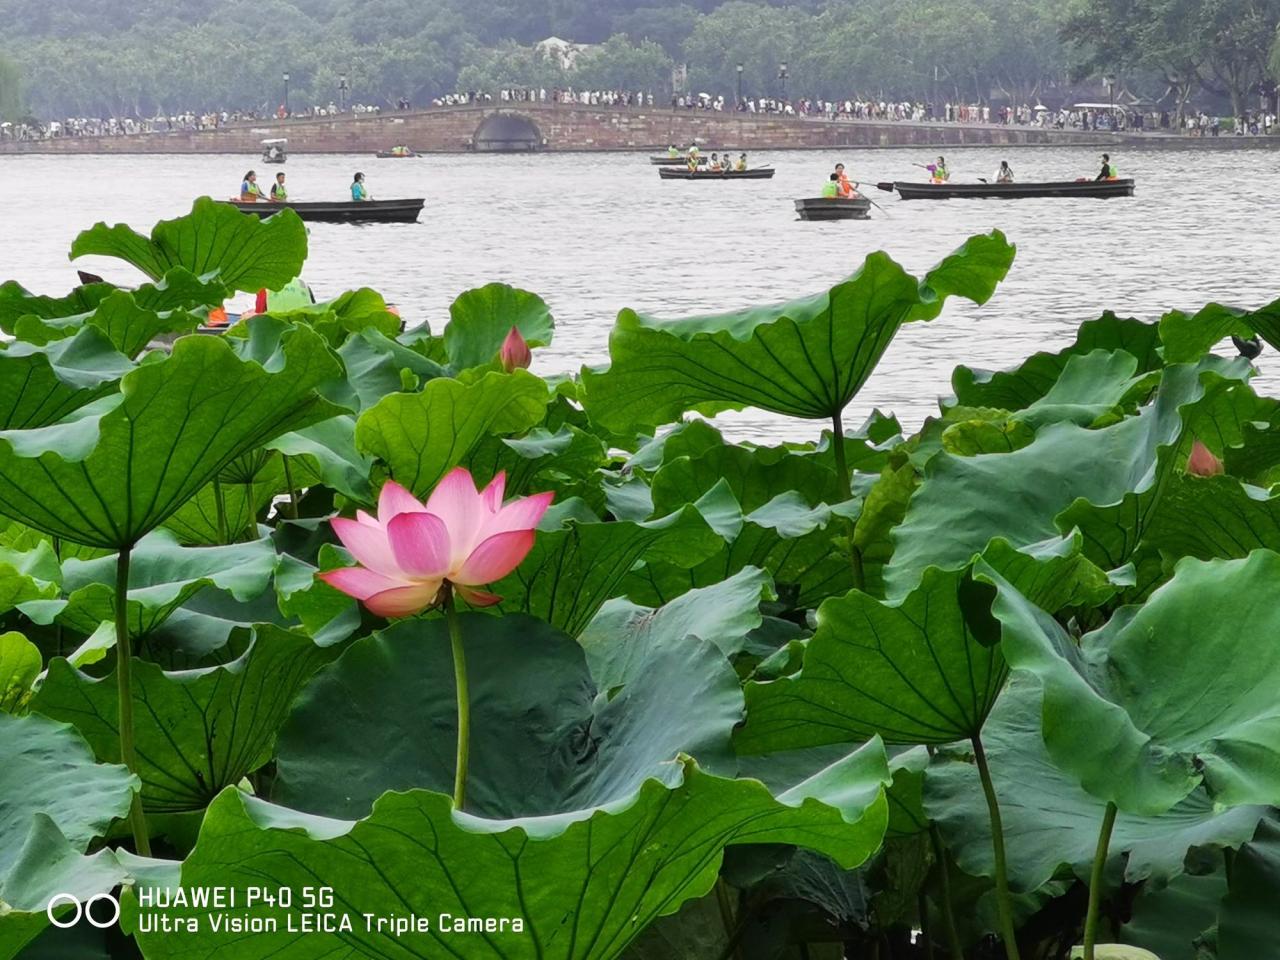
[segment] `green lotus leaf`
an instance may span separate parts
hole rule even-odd
[[[1014,419],[1036,428],[1049,423],[1067,421],[1088,427],[1129,400],[1140,398],[1158,383],[1159,376],[1138,374],[1138,359],[1126,351],[1095,350],[1088,353],[1068,357],[1058,378],[1044,396],[1014,414]]]
[[[541,422],[550,398],[545,382],[521,369],[510,374],[490,372],[470,383],[448,378],[432,379],[419,393],[391,393],[358,417],[355,435],[358,449],[383,461],[393,478],[422,499],[449,470],[463,461],[487,435],[522,433]]]
[[[231,460],[279,435],[334,416],[339,410],[317,396],[314,386],[336,375],[338,365],[318,336],[302,327],[287,332],[268,367],[237,359],[222,338],[192,336],[180,339],[169,357],[137,367],[122,379],[120,394],[77,411],[77,418],[47,429],[0,432],[0,511],[30,526],[74,542],[109,548],[130,546],[173,514]]]
[[[1035,440],[1035,430],[1025,422],[1000,417],[994,420],[966,419],[950,424],[942,434],[942,449],[955,456],[973,456],[981,454],[1009,453],[1026,446]]]
[[[925,746],[917,746],[902,751],[890,757],[891,786],[887,792],[890,814],[887,836],[901,838],[913,836],[929,829],[929,819],[924,809],[923,796],[925,770],[930,761],[930,754]]]
[[[712,586],[751,566],[770,573],[787,608],[799,609],[848,590],[854,584],[848,555],[832,537],[831,525],[856,513],[856,503],[845,503],[838,509],[821,504],[812,508],[798,492],[784,493],[745,516],[724,479],[693,505],[722,537],[731,541],[709,558],[688,569],[687,564],[651,559],[631,574],[624,585],[626,595],[634,601],[654,605],[663,605],[693,588]]]
[[[38,600],[47,600],[57,596],[61,573],[57,558],[49,542],[41,540],[30,551],[18,551],[0,547],[0,612],[7,611],[19,605]]]
[[[158,280],[178,266],[203,279],[214,273],[217,280],[231,290],[254,292],[260,289],[279,289],[300,274],[307,254],[307,232],[299,216],[289,209],[265,219],[241,213],[230,205],[204,197],[196,200],[189,215],[156,224],[149,238],[120,223],[111,227],[101,222],[78,235],[71,245],[71,259],[94,254],[125,260],[153,280]]]
[[[190,333],[202,323],[201,317],[180,309],[159,312],[141,307],[128,291],[116,291],[101,301],[91,313],[50,320],[28,317],[20,319],[16,326],[16,336],[23,341],[35,344],[44,344],[74,335],[80,328],[91,326],[100,329],[112,345],[130,359],[136,358],[154,339],[163,334]]]
[[[734,742],[741,753],[764,753],[861,740],[877,735],[892,743],[944,743],[976,736],[1002,687],[1007,670],[998,645],[974,631],[967,596],[974,584],[965,573],[930,569],[918,589],[898,605],[886,604],[858,591],[825,601],[817,611],[817,630],[806,649],[803,668],[798,676],[747,684],[748,719]]]
[[[735,765],[728,738],[743,709],[737,675],[717,648],[690,635],[662,635],[632,660],[623,662],[624,650],[598,653],[614,667],[598,680],[590,675],[583,650],[571,638],[548,624],[519,615],[497,618],[472,613],[462,617],[472,709],[468,810],[487,817],[540,816],[597,806],[632,794],[646,778],[677,776],[676,756],[691,753],[704,767],[731,771]],[[312,813],[346,817],[364,815],[383,792],[410,788],[449,789],[453,783],[456,698],[444,621],[407,621],[356,642],[303,692],[280,739],[275,800]],[[381,745],[376,754],[367,749],[372,741]]]
[[[536,294],[501,283],[493,283],[461,294],[450,307],[450,322],[444,332],[444,343],[451,366],[458,370],[490,363],[497,358],[503,343],[512,327],[516,327],[531,347],[544,346],[551,343],[554,333],[554,320],[546,303]]]
[[[1121,941],[1150,950],[1163,960],[1206,960],[1195,943],[1208,931],[1216,926],[1220,902],[1227,892],[1226,880],[1222,870],[1205,875],[1182,875],[1163,888],[1145,887],[1134,903],[1130,919],[1119,930]]]
[[[717,585],[691,590],[658,609],[637,605],[623,598],[612,599],[602,606],[577,639],[586,653],[591,673],[598,686],[607,689],[621,683],[621,678],[634,673],[630,665],[647,656],[653,645],[665,638],[695,637],[713,644],[729,659],[742,652],[752,631],[762,624],[761,602],[774,599],[771,581],[767,574],[755,568],[746,568]]]
[[[19,342],[5,344],[0,351],[0,429],[6,430],[35,428],[55,423],[79,408],[109,392],[113,384],[131,370],[132,366],[97,329],[80,331],[70,338],[42,347]]]
[[[36,680],[43,667],[43,660],[38,648],[19,633],[10,631],[0,635],[0,712],[18,715],[25,712]]]
[[[1280,827],[1273,818],[1259,825],[1256,836],[1241,849],[1232,868],[1229,891],[1222,902],[1218,918],[1218,957],[1222,960],[1274,960],[1280,956],[1280,948],[1275,939],[1275,902],[1280,889]]]
[[[54,297],[32,294],[15,281],[7,281],[0,285],[0,330],[13,337],[18,319],[30,316],[46,319],[65,317],[90,312],[105,298],[118,289],[115,285],[103,282],[77,286],[65,297]]]
[[[1109,312],[1097,320],[1087,321],[1078,328],[1075,342],[1058,353],[1035,353],[1014,370],[996,372],[977,370],[961,365],[951,375],[955,401],[946,406],[986,407],[1013,411],[1028,408],[1051,392],[1071,358],[1100,350],[1107,352],[1125,351],[1137,359],[1137,372],[1144,373],[1159,369],[1164,364],[1159,352],[1159,327],[1133,319],[1122,319]]]
[[[143,538],[132,550],[129,569],[128,612],[130,636],[141,637],[154,631],[197,593],[209,586],[223,590],[245,602],[263,593],[269,585],[278,557],[269,539],[223,546],[181,547],[172,534],[159,530]],[[23,604],[22,611],[39,625],[56,621],[89,635],[104,621],[114,621],[116,595],[115,584],[117,557],[113,555],[88,561],[68,560],[62,565],[62,590],[67,595],[65,600],[40,600]]]
[[[360,454],[355,445],[356,420],[349,416],[339,416],[281,436],[267,443],[266,448],[290,457],[294,483],[300,487],[317,481],[356,502],[371,504],[374,500],[369,478],[373,461]]]
[[[294,960],[349,954],[367,956],[406,950],[429,957],[451,948],[470,958],[612,960],[652,921],[712,888],[724,846],[745,843],[788,843],[823,851],[847,869],[859,864],[880,845],[886,817],[881,785],[888,780],[882,747],[876,742],[775,799],[759,782],[725,780],[703,772],[689,759],[673,765],[672,786],[653,780],[608,808],[540,818],[491,821],[453,812],[447,796],[420,791],[382,796],[369,817],[354,824],[308,816],[228,791],[209,808],[196,848],[183,865],[183,884],[334,886],[340,898],[337,908],[361,924],[351,934],[298,936],[282,932],[255,937],[247,954],[244,937],[207,931],[181,938],[145,933],[138,938],[148,960],[176,957],[197,949],[207,959],[287,956]],[[519,917],[525,930],[459,940],[436,929],[439,915]],[[366,932],[361,914],[420,914],[431,919],[431,932],[397,936],[387,931]]]
[[[577,637],[604,603],[622,592],[620,586],[632,568],[642,561],[669,564],[686,570],[713,555],[724,543],[696,508],[690,506],[657,520],[600,522],[580,500],[558,504],[544,519],[532,550],[514,572],[491,586],[492,591],[503,598],[498,611],[530,613]]]
[[[255,519],[274,498],[278,490],[269,484],[245,485],[207,483],[165,520],[162,528],[171,531],[182,543],[194,546],[215,546],[241,535],[255,523]]]
[[[913,496],[904,520],[894,531],[896,548],[886,572],[887,594],[893,598],[909,592],[929,565],[960,568],[997,536],[1019,547],[1050,539],[1087,522],[1078,505],[1117,505],[1130,493],[1156,492],[1175,464],[1172,448],[1160,459],[1160,450],[1191,442],[1183,435],[1183,408],[1194,404],[1226,383],[1214,370],[1237,371],[1240,364],[1205,361],[1199,365],[1182,365],[1166,368],[1156,400],[1134,416],[1107,427],[1090,430],[1065,421],[1040,428],[1034,443],[1010,453],[961,457],[939,452],[927,462],[924,481]],[[1085,532],[1086,544],[1092,548],[1089,530]]]
[[[507,496],[526,494],[556,487],[563,493],[569,490],[579,490],[581,495],[590,492],[585,488],[598,486],[597,471],[606,464],[607,450],[599,437],[566,423],[553,430],[543,426],[536,427],[520,438],[485,437],[468,457],[467,465],[477,479],[495,476],[500,471],[505,471]]]
[[[729,938],[731,930],[726,930],[725,915],[719,888],[703,897],[685,902],[676,913],[659,917],[643,930],[621,955],[621,960],[701,960],[706,957],[718,957],[727,949],[731,950]]]
[[[132,664],[136,740],[144,805],[152,812],[177,812],[203,809],[222,787],[236,783],[270,759],[275,737],[297,692],[333,654],[303,636],[268,625],[259,625],[251,649],[227,665],[168,673],[155,664],[137,659]],[[118,694],[114,678],[98,679],[85,675],[60,658],[52,660],[46,679],[33,702],[32,710],[74,724],[101,759],[111,762],[118,760]]]
[[[993,573],[982,574],[999,587],[993,613],[1001,621],[1004,653],[1013,669],[1036,676],[1043,689],[1043,734],[1051,757],[1090,793],[1128,812],[1155,816],[1171,809],[1203,783],[1215,802],[1226,805],[1269,804],[1280,789],[1280,712],[1272,692],[1280,676],[1280,652],[1256,641],[1280,628],[1280,608],[1249,599],[1268,596],[1280,572],[1280,554],[1257,550],[1244,560],[1180,561],[1171,580],[1152,593],[1145,605],[1121,609],[1106,626],[1076,641],[1051,618]]]
[[[71,894],[83,903],[100,894],[107,894],[123,883],[143,882],[167,887],[178,883],[180,866],[177,862],[142,858],[122,849],[105,848],[85,856],[82,845],[71,842],[50,817],[38,812],[32,819],[32,826],[19,856],[6,877],[0,876],[0,902],[6,909],[0,920],[0,959],[54,957],[86,957],[68,943],[85,937],[86,928],[90,937],[104,935],[82,922],[63,929],[49,928],[48,906],[58,894]],[[73,911],[68,901],[53,907],[62,922],[70,922]],[[105,904],[94,907],[94,916],[101,918],[109,908]],[[26,953],[22,947],[45,931]]]
[[[1280,550],[1280,496],[1269,496],[1267,491],[1238,481],[1228,476],[1206,477],[1181,476],[1173,479],[1164,491],[1145,536],[1148,542],[1173,557],[1192,556],[1205,560],[1215,558],[1243,558],[1256,549]]]
[[[399,331],[402,323],[400,317],[390,311],[382,295],[367,287],[345,292],[330,300],[313,303],[300,308],[281,311],[270,311],[270,315],[286,322],[307,325],[319,332],[331,346],[337,348],[352,335],[368,330],[374,331],[386,338],[394,338]],[[246,321],[242,320],[227,331],[228,335],[239,336],[245,331]]]
[[[0,887],[20,856],[35,816],[43,815],[55,822],[63,835],[81,851],[96,837],[104,836],[112,820],[125,816],[138,781],[122,766],[96,763],[88,745],[72,727],[37,714],[19,717],[0,711],[0,797],[4,797],[6,815],[0,819]]]
[[[1160,320],[1159,328],[1166,362],[1188,362],[1196,360],[1220,341],[1231,335],[1250,338],[1255,332],[1275,348],[1280,348],[1280,300],[1253,311],[1211,303],[1192,314],[1176,310],[1166,313]]]
[[[325,543],[317,555],[318,567],[288,554],[281,554],[275,578],[278,608],[284,616],[296,619],[318,645],[327,646],[346,639],[361,626],[361,618],[357,602],[316,577],[316,573],[344,565],[337,548]]]
[[[605,428],[617,431],[675,421],[689,410],[708,415],[750,406],[801,418],[824,419],[838,415],[860,389],[902,324],[937,317],[947,296],[958,295],[979,303],[986,302],[1012,263],[1014,249],[999,231],[972,237],[919,281],[883,253],[872,253],[855,276],[823,293],[777,306],[664,322],[623,310],[610,337],[611,367],[602,373],[583,370],[589,415]]]
[[[1035,681],[1017,676],[995,707],[983,729],[982,738],[1000,805],[1011,889],[1031,893],[1053,878],[1061,865],[1069,866],[1082,881],[1088,877],[1106,804],[1081,788],[1073,777],[1056,767],[1041,737],[1041,697]],[[1200,846],[1237,847],[1250,838],[1267,808],[1256,805],[1218,809],[1204,790],[1198,788],[1166,813],[1152,816],[1118,814],[1110,842],[1110,862],[1128,884],[1147,880],[1160,887],[1182,874],[1188,849]],[[924,804],[960,868],[975,876],[994,876],[989,810],[971,758],[955,747],[925,772]]]
[[[338,351],[346,370],[346,379],[326,385],[326,396],[356,412],[369,409],[389,394],[416,389],[420,384],[449,374],[444,365],[371,328],[366,328],[347,338]],[[406,387],[406,379],[414,382]]]

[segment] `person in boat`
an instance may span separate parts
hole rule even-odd
[[[287,190],[285,184],[285,174],[282,172],[276,175],[275,181],[270,190],[270,201],[280,203],[287,201],[288,197]]]
[[[1013,172],[1007,162],[1002,159],[1000,167],[996,173],[995,179],[997,183],[1014,183],[1014,177]]]
[[[686,157],[687,169],[692,172],[697,173],[699,169],[699,159],[697,155],[691,152]]]
[[[939,156],[934,164],[925,165],[925,169],[929,171],[931,182],[936,183],[946,183],[949,179],[949,174],[944,157]]]
[[[240,194],[240,201],[245,202],[256,202],[264,200],[265,198],[257,182],[255,171],[251,170],[246,173],[242,183]]]
[[[353,181],[350,187],[352,200],[356,202],[362,202],[372,200],[365,184],[365,175],[361,172],[357,172],[354,176]]]
[[[708,168],[710,172],[720,172],[722,169],[722,165],[717,153],[713,152],[709,161]]]
[[[834,176],[838,186],[837,196],[846,199],[854,199],[859,197],[856,188],[858,184],[849,180],[843,163],[838,163],[835,168]]]
[[[1095,181],[1104,181],[1117,179],[1118,175],[1117,169],[1115,165],[1111,163],[1109,155],[1105,153],[1101,155],[1101,172],[1095,177]]]
[[[691,144],[686,155],[696,163],[700,157],[700,150],[695,140]]]
[[[747,157],[746,153],[741,153],[734,167],[737,172],[746,172],[748,168]]]
[[[821,195],[825,199],[838,199],[840,190],[839,181],[839,175],[833,172],[829,176],[828,181],[823,185]]]
[[[676,145],[670,144],[668,150],[668,159],[678,159],[680,154]]]

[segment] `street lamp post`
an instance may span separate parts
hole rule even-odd
[[[779,66],[778,78],[780,82],[782,99],[785,104],[786,101],[786,84],[789,76],[788,71],[788,66],[786,62],[782,61]]]
[[[289,88],[290,74],[288,71],[284,71],[282,75],[284,90],[284,95],[283,104],[286,117],[289,115]]]
[[[735,108],[740,111],[742,108],[743,97],[742,92],[742,87],[744,68],[744,64],[740,62],[736,66],[736,76],[737,82]]]
[[[348,81],[345,72],[339,74],[339,81],[338,86],[339,92],[340,112],[345,112],[345,107],[348,89]]]
[[[1103,76],[1103,81],[1108,91],[1109,99],[1109,128],[1111,132],[1115,132],[1116,126],[1114,108],[1114,90],[1116,79],[1113,75],[1109,74]]]

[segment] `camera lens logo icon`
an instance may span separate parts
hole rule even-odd
[[[120,918],[120,902],[111,893],[99,893],[82,902],[76,895],[68,893],[59,893],[51,898],[45,910],[50,923],[59,928],[67,928],[75,926],[83,917],[91,926],[101,929],[106,929],[115,925]],[[72,914],[61,919],[55,916],[55,908],[65,904],[71,904],[75,908]],[[109,906],[95,909],[95,905],[106,902]]]

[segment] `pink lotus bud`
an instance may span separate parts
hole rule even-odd
[[[501,347],[500,356],[502,364],[506,372],[511,372],[518,368],[527,369],[532,363],[532,353],[527,343],[516,326],[512,326]]]
[[[477,588],[505,577],[523,561],[534,544],[536,526],[552,501],[554,493],[543,493],[502,504],[506,475],[500,472],[482,492],[477,490],[469,470],[458,466],[442,479],[424,504],[393,480],[382,486],[376,518],[358,510],[356,519],[336,518],[331,521],[335,533],[360,565],[318,573],[319,578],[363,603],[371,612],[384,617],[408,617],[434,604],[444,582],[448,580],[457,594],[476,607],[498,603],[502,598]]]
[[[1191,475],[1206,477],[1221,475],[1224,473],[1224,466],[1222,461],[1217,457],[1202,443],[1196,439],[1188,459],[1186,472]]]

